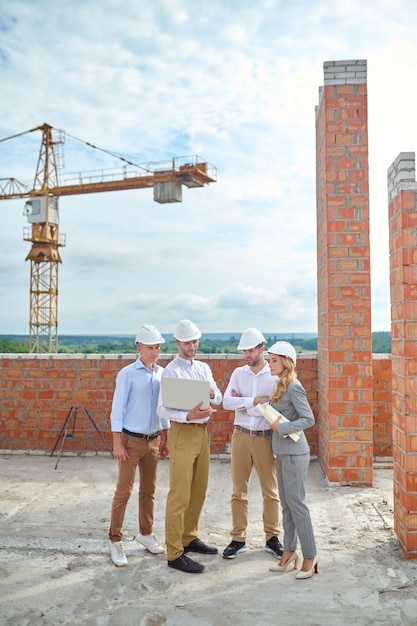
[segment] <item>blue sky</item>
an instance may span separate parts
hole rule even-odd
[[[64,197],[60,201],[60,231],[67,236],[59,272],[59,334],[134,333],[142,323],[152,323],[169,334],[179,319],[192,318],[204,332],[236,332],[255,325],[265,332],[317,332],[315,161],[315,113],[325,60],[367,59],[370,158],[372,330],[390,330],[386,170],[400,153],[417,149],[417,18],[415,0],[250,0],[70,0],[3,0],[0,6],[0,64],[1,70],[0,139],[46,124],[68,132],[64,148],[65,173],[119,166],[111,156],[73,140],[70,135],[138,163],[197,153],[218,169],[218,181],[201,189],[183,189],[183,203],[156,204],[151,189]],[[23,240],[23,200],[0,202],[0,334],[29,332],[29,263],[24,261],[31,245]],[[0,178],[13,178],[32,183],[42,136],[38,132],[0,143]]]

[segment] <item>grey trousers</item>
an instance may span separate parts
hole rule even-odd
[[[292,552],[296,550],[298,535],[304,559],[316,557],[316,548],[310,513],[305,501],[305,485],[310,458],[310,453],[299,455],[277,455],[277,469],[278,487],[282,510],[282,517],[284,532],[284,550]]]

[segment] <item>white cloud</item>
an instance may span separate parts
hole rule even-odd
[[[0,11],[0,65],[2,76],[2,98],[0,104],[0,137],[8,137],[47,123],[68,133],[63,151],[66,171],[77,172],[122,165],[108,154],[71,138],[77,138],[137,163],[170,159],[175,156],[199,154],[218,168],[218,182],[203,189],[184,189],[182,204],[158,205],[152,201],[152,189],[60,198],[61,231],[67,234],[67,246],[62,251],[63,264],[59,270],[59,316],[61,333],[103,332],[135,332],[140,323],[154,323],[169,333],[179,318],[191,317],[206,331],[238,331],[253,324],[272,332],[316,332],[316,273],[315,142],[314,112],[323,78],[323,61],[342,59],[368,59],[373,323],[375,330],[389,330],[389,299],[386,171],[399,152],[416,150],[417,140],[414,106],[417,94],[415,63],[417,55],[416,9],[413,0],[369,0],[366,4],[358,0],[266,0],[255,3],[244,0],[201,0],[196,11],[195,0],[125,0],[122,11],[116,0],[74,0],[70,3],[22,0],[5,0]],[[29,265],[24,261],[30,245],[22,241],[23,201],[1,202],[0,333],[27,333],[29,300]],[[36,168],[40,137],[39,131],[0,144],[0,177],[14,177],[31,185]]]

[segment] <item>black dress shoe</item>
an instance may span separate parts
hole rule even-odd
[[[180,570],[184,572],[191,573],[199,573],[203,571],[204,565],[192,560],[183,553],[181,556],[174,560],[168,562],[168,567]]]
[[[188,546],[184,547],[184,552],[196,552],[202,554],[208,554],[213,555],[218,553],[218,549],[214,547],[206,545],[204,542],[197,538],[191,542]]]

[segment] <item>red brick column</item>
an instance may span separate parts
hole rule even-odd
[[[394,493],[394,527],[406,558],[417,558],[417,362],[417,210],[416,201],[417,185],[415,179],[415,153],[400,153],[388,171],[390,260],[391,329],[392,345],[392,402]]]
[[[370,270],[367,106],[366,60],[324,62],[324,86],[320,91],[320,102],[316,109],[317,212],[318,308],[318,385],[319,449],[320,459],[328,480],[353,486],[371,485],[373,478],[373,411]]]

